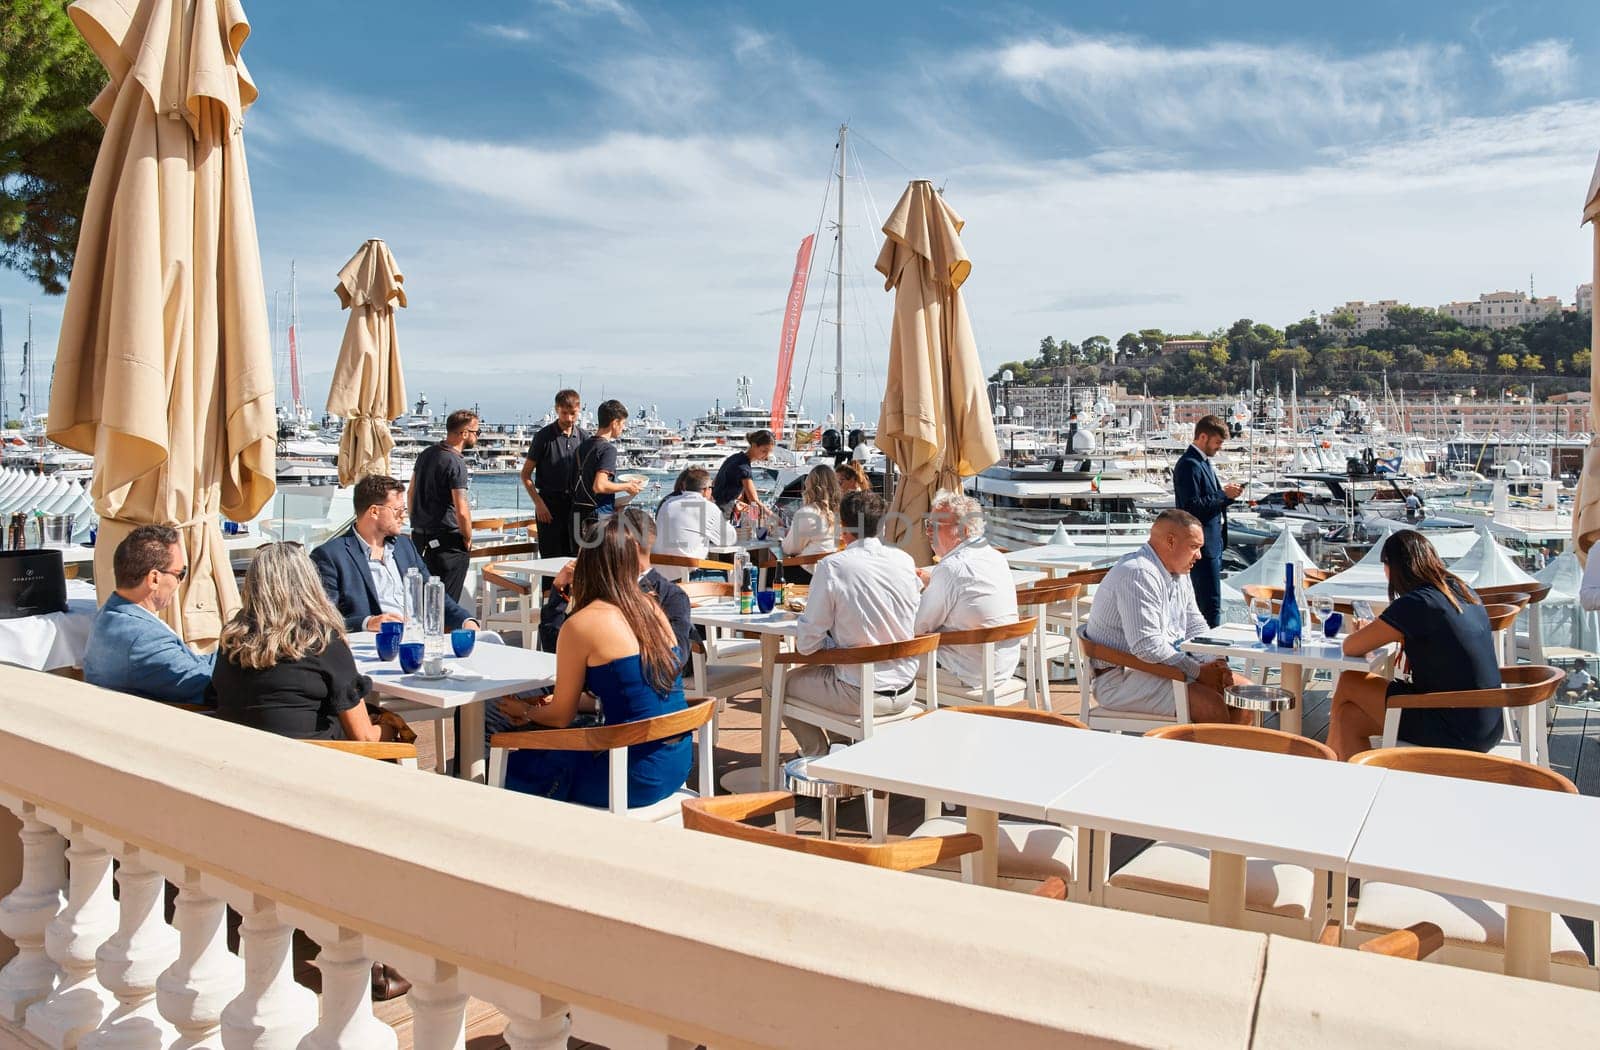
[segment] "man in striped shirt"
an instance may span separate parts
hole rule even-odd
[[[1249,680],[1232,672],[1223,658],[1206,662],[1179,650],[1180,643],[1204,633],[1209,628],[1198,607],[1188,573],[1200,557],[1205,540],[1201,524],[1193,515],[1181,510],[1166,510],[1155,520],[1148,543],[1124,556],[1109,571],[1097,590],[1085,631],[1092,641],[1114,648],[1146,662],[1173,667],[1185,674],[1191,721],[1248,723],[1251,713],[1226,707],[1221,690],[1232,684],[1249,684]],[[1104,709],[1133,713],[1175,717],[1172,682],[1146,672],[1109,665],[1095,670],[1094,699]]]

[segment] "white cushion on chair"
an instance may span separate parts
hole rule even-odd
[[[1074,879],[1077,848],[1075,830],[1057,825],[1006,820],[999,821],[998,853],[998,873],[1000,877],[1037,882],[1056,875],[1069,883]],[[968,830],[962,818],[941,817],[926,821],[910,834],[911,839],[962,834]],[[947,869],[959,867],[960,858],[934,866]]]
[[[1108,886],[1203,902],[1209,899],[1210,867],[1209,850],[1174,843],[1157,842],[1131,861],[1107,881]],[[1250,911],[1297,919],[1305,918],[1310,914],[1315,888],[1315,874],[1305,867],[1262,859],[1248,859],[1246,866],[1245,904]]]
[[[681,819],[681,804],[686,799],[699,797],[696,792],[685,787],[655,804],[627,809],[625,816],[629,819],[653,823],[668,823]]]
[[[952,675],[941,671],[939,678],[938,700],[940,704],[953,705],[973,705],[986,703],[983,689],[976,687],[967,687]],[[1006,706],[1022,702],[1025,698],[1026,686],[1023,680],[1013,677],[994,689],[994,706]]]
[[[762,682],[761,668],[740,664],[724,663],[720,664],[707,664],[705,668],[705,696],[724,698],[761,688]],[[693,676],[685,678],[686,693],[694,688]]]
[[[1448,945],[1503,952],[1505,944],[1505,908],[1502,904],[1393,884],[1363,881],[1353,923],[1356,929],[1368,932],[1383,933],[1425,921],[1439,925]],[[1587,964],[1587,959],[1579,942],[1559,915],[1552,915],[1551,961],[1582,966]]]
[[[798,713],[802,722],[807,721],[806,714],[813,714],[829,721],[857,725],[861,724],[859,716],[812,704],[786,695],[783,702],[782,715],[786,717]],[[874,726],[878,727],[912,718],[924,713],[925,709],[920,702],[913,702],[904,710],[898,713],[874,716]]]
[[[743,664],[760,663],[761,643],[759,639],[732,638],[723,637],[704,642],[709,663],[739,663]]]

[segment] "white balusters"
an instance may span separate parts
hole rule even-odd
[[[66,853],[69,869],[68,904],[48,926],[45,936],[45,950],[62,972],[55,992],[48,999],[34,1003],[25,1010],[26,1029],[48,1046],[60,1050],[75,1047],[80,1036],[94,1029],[117,1006],[112,994],[102,986],[96,974],[96,951],[117,929],[117,910],[112,895],[110,854],[92,841],[81,824],[51,821],[66,832],[69,843]]]
[[[178,955],[178,934],[164,919],[164,878],[148,865],[139,848],[123,847],[115,880],[119,891],[120,919],[117,931],[96,950],[97,972],[101,984],[116,996],[119,1004],[94,1032],[84,1035],[79,1044],[81,1050],[162,1050],[178,1036],[176,1030],[158,1013],[156,1002],[157,979]]]
[[[508,1021],[502,1036],[510,1050],[565,1050],[572,1028],[568,1003],[546,997],[528,989],[476,974],[465,974],[463,978],[470,993],[496,1006]]]
[[[223,1011],[221,1019],[222,1046],[228,1050],[293,1050],[302,1036],[318,1022],[317,996],[294,982],[292,951],[293,928],[282,921],[275,904],[265,897],[246,895],[235,903],[242,915],[240,952],[244,966],[244,988]]]
[[[372,1010],[371,983],[373,960],[366,956],[363,936],[354,931],[338,928],[321,939],[322,948],[315,962],[322,975],[321,1020],[299,1043],[299,1050],[394,1050],[398,1041],[393,1030],[375,1017]],[[315,938],[317,931],[307,930]]]
[[[367,950],[398,970],[412,984],[407,1001],[412,1013],[411,1039],[414,1050],[462,1050],[465,1046],[465,1021],[468,996],[462,985],[462,978],[456,967],[400,946],[368,938]]]
[[[29,1004],[45,999],[55,986],[59,968],[44,950],[45,931],[60,909],[67,878],[64,857],[65,841],[48,825],[38,819],[33,804],[21,803],[14,809],[21,822],[22,872],[18,886],[0,902],[0,931],[15,942],[18,952],[0,971],[0,1019],[19,1024]]]
[[[157,979],[157,1003],[161,1014],[180,1034],[169,1050],[192,1050],[201,1046],[220,1046],[218,1034],[223,1008],[239,994],[244,984],[244,963],[227,949],[226,904],[207,893],[200,872],[188,867],[181,873],[173,923],[180,935],[179,958]]]

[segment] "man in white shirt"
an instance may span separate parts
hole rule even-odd
[[[1200,521],[1183,510],[1166,510],[1155,520],[1148,543],[1124,556],[1112,567],[1098,588],[1085,631],[1090,639],[1148,662],[1180,669],[1189,682],[1187,691],[1190,721],[1244,724],[1251,720],[1250,712],[1226,707],[1221,691],[1231,684],[1250,684],[1250,680],[1232,672],[1223,658],[1207,662],[1180,651],[1178,645],[1205,632],[1209,627],[1198,609],[1188,573],[1200,558],[1205,539]],[[1094,699],[1104,709],[1141,714],[1175,716],[1172,682],[1147,672],[1109,665],[1095,668]]]
[[[701,559],[706,559],[710,546],[733,544],[736,539],[734,531],[718,507],[711,499],[712,481],[709,472],[701,468],[690,467],[680,474],[673,493],[663,500],[656,512],[656,530],[652,552]],[[680,582],[690,577],[691,570],[678,566],[662,566],[657,570],[667,581]]]
[[[914,625],[917,636],[941,631],[960,631],[1014,624],[1018,619],[1016,592],[1006,558],[986,542],[984,517],[976,500],[957,492],[939,491],[932,500],[928,525],[929,541],[940,562],[931,569],[918,569],[918,574],[926,583]],[[1014,676],[1020,659],[1021,640],[1017,639],[995,644],[992,683],[984,683],[982,646],[941,646],[937,655],[939,667],[955,676],[967,689],[999,686]]]
[[[850,648],[907,641],[915,636],[914,626],[921,589],[912,559],[903,551],[884,544],[877,536],[886,505],[881,497],[869,492],[854,492],[845,497],[839,510],[846,548],[816,564],[806,609],[797,622],[796,649],[805,655],[827,648]],[[786,695],[805,704],[847,714],[860,712],[861,669],[856,666],[802,665],[787,675]],[[903,713],[913,701],[918,658],[903,658],[874,664],[875,718]],[[827,732],[808,724],[785,719],[803,755],[825,754],[828,748]]]

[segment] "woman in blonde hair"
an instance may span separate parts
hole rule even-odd
[[[809,472],[804,481],[802,491],[802,505],[796,512],[782,543],[784,554],[791,556],[801,556],[830,552],[838,549],[838,507],[842,497],[838,476],[832,467],[819,464]]]
[[[869,478],[860,464],[853,462],[846,462],[838,466],[837,474],[842,496],[854,491],[872,492],[872,488]]]
[[[263,546],[252,560],[243,583],[240,609],[223,629],[211,688],[216,695],[219,718],[291,738],[372,741],[389,738],[388,728],[374,725],[362,700],[371,690],[371,681],[359,672],[344,636],[341,618],[328,600],[312,562],[299,544],[276,543]]]
[[[571,612],[561,628],[556,648],[557,669],[555,691],[541,703],[522,702],[525,710],[512,716],[550,727],[568,727],[578,712],[579,699],[586,690],[598,697],[608,725],[635,721],[686,709],[679,671],[688,655],[678,649],[670,622],[659,604],[640,587],[641,547],[625,514],[603,519],[580,546],[573,573]],[[509,754],[505,785],[513,790],[598,807],[609,805],[608,753],[520,750]],[[630,746],[628,764],[628,807],[647,806],[666,798],[684,785],[694,756],[690,736]]]

